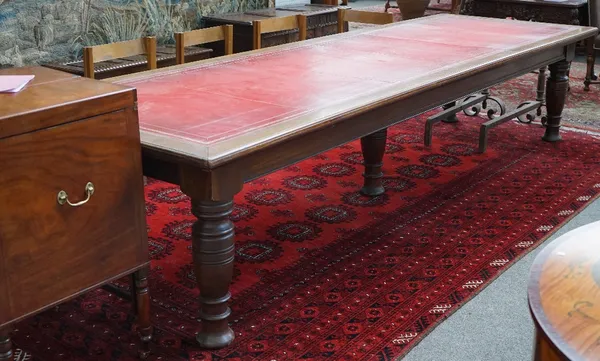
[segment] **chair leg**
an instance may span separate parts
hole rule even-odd
[[[14,354],[12,348],[12,343],[10,337],[12,330],[12,326],[6,326],[0,329],[0,361],[14,361]]]
[[[459,9],[461,4],[461,0],[452,0],[451,3],[451,13],[453,14],[457,14],[459,13]]]
[[[150,319],[150,298],[148,288],[148,275],[149,271],[148,266],[139,270],[132,275],[132,285],[134,286],[133,290],[135,294],[133,304],[136,309],[138,326],[138,330],[142,344],[139,355],[143,359],[147,358],[150,353],[150,344],[152,339],[153,329]]]
[[[596,50],[594,47],[594,38],[586,39],[587,57],[587,69],[586,76],[584,82],[584,91],[588,91],[590,90],[589,86],[594,78],[596,78],[594,73],[594,69],[596,54]]]

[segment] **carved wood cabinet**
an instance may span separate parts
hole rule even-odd
[[[1,70],[0,74],[34,74],[35,78],[20,93],[0,95],[0,359],[10,359],[10,341],[8,334],[13,323],[125,275],[135,274],[136,305],[143,335],[148,342],[151,332],[148,316],[147,267],[149,263],[148,254],[140,144],[135,89],[84,78],[41,67]]]

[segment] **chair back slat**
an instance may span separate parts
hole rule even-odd
[[[253,49],[261,49],[261,35],[265,33],[298,29],[299,31],[299,40],[306,40],[307,32],[307,16],[301,14],[285,17],[277,17],[261,20],[253,20]]]
[[[157,68],[156,49],[156,37],[145,37],[143,38],[95,46],[84,47],[84,76],[90,78],[94,78],[94,64],[100,62],[109,60],[129,57],[137,55],[145,54],[147,58],[147,66],[149,70]]]
[[[393,23],[393,15],[390,13],[382,13],[378,12],[362,11],[346,9],[338,9],[338,33],[344,32],[344,26],[346,22],[353,22],[370,24],[379,25],[383,25]]]
[[[233,53],[233,25],[222,25],[213,27],[200,29],[184,32],[175,33],[176,49],[176,64],[183,64],[185,61],[185,47],[204,44],[219,41],[224,41],[225,45],[225,55],[229,55]]]

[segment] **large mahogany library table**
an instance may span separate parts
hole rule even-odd
[[[272,47],[260,50],[115,78],[111,81],[137,88],[143,167],[145,175],[177,184],[191,198],[192,212],[198,219],[192,228],[193,259],[200,293],[200,317],[204,325],[196,339],[203,346],[215,349],[231,343],[235,336],[227,321],[231,311],[228,305],[234,258],[234,227],[229,218],[233,205],[233,198],[246,182],[360,137],[366,166],[362,194],[373,196],[383,193],[382,166],[387,127],[467,95],[550,64],[550,74],[547,86],[547,124],[543,140],[558,141],[561,116],[568,84],[568,71],[576,42],[596,35],[598,29],[583,27],[442,14],[393,24]]]

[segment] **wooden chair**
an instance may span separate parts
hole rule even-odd
[[[223,25],[207,28],[184,32],[175,33],[176,49],[176,64],[185,64],[185,47],[209,43],[219,41],[224,41],[225,55],[229,55],[233,53],[233,25]]]
[[[156,37],[144,37],[144,38],[95,46],[85,47],[83,55],[84,65],[84,77],[94,78],[94,63],[137,55],[145,54],[147,58],[147,66],[149,70],[157,68],[156,49]]]
[[[255,50],[261,48],[261,34],[267,33],[297,29],[299,30],[299,40],[306,40],[307,34],[307,19],[306,15],[292,15],[294,16],[280,17],[276,17],[263,20],[253,20],[253,47]]]
[[[588,39],[586,40],[587,54],[587,70],[584,82],[584,90],[589,92],[589,84],[599,84],[598,77],[595,73],[594,70],[596,56],[600,47],[600,33],[594,38]],[[595,27],[600,28],[600,4],[599,0],[588,0],[589,25]]]
[[[393,23],[393,15],[390,13],[382,13],[374,12],[343,9],[339,8],[338,11],[338,33],[344,33],[345,23],[350,22],[365,23],[370,24],[381,25]]]

